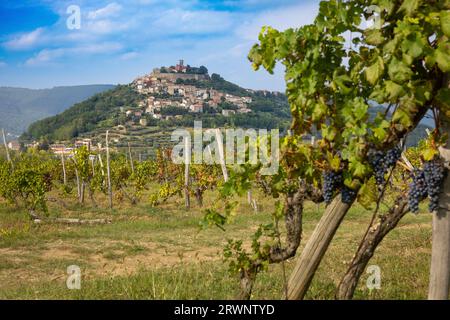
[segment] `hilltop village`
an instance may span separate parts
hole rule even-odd
[[[154,69],[152,73],[135,79],[132,83],[137,92],[146,97],[139,103],[139,107],[142,108],[142,112],[133,110],[126,110],[127,115],[142,116],[142,113],[150,114],[153,118],[166,120],[178,115],[164,115],[161,111],[168,107],[184,109],[189,112],[196,113],[202,113],[205,109],[210,108],[216,109],[221,105],[221,114],[227,116],[237,113],[248,113],[252,111],[248,106],[252,101],[252,97],[246,97],[236,96],[218,91],[210,88],[200,88],[195,85],[205,80],[209,80],[208,70],[203,66],[197,68],[184,65],[184,61],[180,60],[176,66],[158,68]]]

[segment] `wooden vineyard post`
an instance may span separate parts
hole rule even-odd
[[[256,199],[253,199],[252,189],[247,192],[247,199],[248,203],[253,209],[256,214],[258,211],[258,205]]]
[[[134,164],[132,156],[130,143],[128,141],[128,150],[130,161],[132,173],[134,174]]]
[[[83,179],[82,180],[81,184],[81,188],[80,203],[83,204],[84,204],[85,192],[86,183],[85,183]]]
[[[64,152],[61,153],[61,158],[63,173],[63,179],[64,185],[67,185],[67,176],[65,164]]]
[[[6,142],[6,138],[5,134],[4,129],[2,129],[2,133],[4,146],[6,151],[7,160],[11,165],[12,166],[13,166],[11,158],[9,152],[8,146]]]
[[[107,130],[106,133],[106,146],[107,166],[107,177],[108,187],[109,201],[109,205],[112,210],[113,206],[113,198],[111,182],[110,162],[109,142],[109,130]]]
[[[308,289],[312,279],[341,222],[351,206],[351,204],[346,204],[342,202],[341,195],[338,195],[326,209],[323,215],[309,239],[296,264],[288,282],[288,300],[299,300],[303,299]]]
[[[90,159],[92,170],[92,175],[95,176],[95,165],[94,160],[95,162],[95,157],[91,157],[90,155]]]
[[[450,260],[449,248],[450,236],[450,216],[446,208],[433,213],[432,230],[432,251],[430,273],[429,287],[428,300],[447,300],[449,293],[449,276],[450,268],[449,270]],[[445,197],[447,201],[447,206],[450,202],[450,189],[447,185]]]
[[[72,157],[72,159],[74,163],[74,169],[76,177],[77,185],[77,192],[79,200],[80,203],[81,201],[81,188],[80,179],[78,171],[75,160]]]
[[[439,201],[440,205],[437,212],[433,212],[432,229],[432,247],[430,273],[428,299],[431,300],[447,300],[449,296],[450,276],[450,216],[449,212],[450,208],[450,174],[448,174],[444,181],[442,191],[439,197]],[[448,141],[445,147],[440,148],[440,153],[448,168],[450,161],[450,141]],[[442,125],[442,131],[446,133],[450,133],[450,123],[444,122]]]
[[[185,164],[185,206],[188,211],[190,208],[190,202],[189,183],[190,178],[189,171],[189,166],[191,158],[191,145],[189,136],[184,138],[185,146],[184,150]]]
[[[105,175],[103,162],[102,159],[101,154],[98,154],[98,157],[102,173],[102,177],[103,176]]]
[[[221,166],[224,179],[225,182],[229,181],[228,180],[228,174],[225,161],[225,157],[223,143],[222,135],[220,129],[216,129],[215,134],[216,140],[217,146],[218,144],[219,159]]]
[[[210,146],[209,145],[207,146],[208,154],[211,160],[213,159],[213,157]]]
[[[74,164],[74,169],[76,177],[77,184],[77,188],[79,203],[83,204],[84,202],[84,192],[85,184],[83,180],[83,179],[80,178],[79,172],[77,168],[77,164],[75,159],[73,158],[71,158]]]

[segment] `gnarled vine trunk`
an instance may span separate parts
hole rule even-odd
[[[256,270],[252,268],[249,270],[241,270],[240,275],[240,291],[237,297],[236,296],[237,300],[249,300],[251,297],[255,280],[256,280],[257,270]]]
[[[375,250],[387,234],[396,227],[398,223],[409,210],[407,201],[404,197],[400,197],[386,215],[380,215],[379,222],[376,226],[371,225],[370,229],[360,243],[359,247],[337,289],[336,296],[337,299],[351,299],[353,295],[359,280],[368,263],[374,254]]]
[[[90,184],[87,184],[88,191],[90,200],[91,200],[93,206],[96,207],[98,206],[94,196],[94,191],[91,186]]]
[[[297,193],[287,196],[285,202],[285,216],[286,238],[286,243],[284,247],[276,246],[271,247],[270,251],[269,260],[270,263],[278,263],[286,260],[294,256],[300,244],[302,235],[302,224],[304,195],[304,191],[298,191]]]
[[[203,206],[203,194],[204,190],[203,189],[198,187],[199,188],[196,188],[195,192],[195,196],[197,203],[198,206],[201,207]]]
[[[302,186],[296,193],[286,196],[284,212],[285,216],[286,236],[286,242],[285,246],[275,245],[270,248],[268,259],[270,263],[278,263],[286,260],[294,256],[301,242],[302,227],[303,204],[305,197],[305,191]],[[246,270],[242,270],[240,274],[240,282],[241,290],[236,299],[245,300],[250,299],[254,283],[257,275],[262,265],[262,261],[256,261]]]

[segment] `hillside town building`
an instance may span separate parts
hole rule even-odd
[[[223,110],[221,114],[228,116],[235,113],[247,113],[251,112],[249,106],[252,102],[252,97],[244,97],[227,94],[211,88],[198,88],[190,83],[197,81],[209,80],[206,67],[194,68],[185,65],[183,59],[175,66],[158,68],[154,69],[152,73],[138,78],[134,80],[133,85],[136,91],[145,96],[145,99],[139,102],[139,108],[142,108],[142,112],[130,109],[125,111],[127,117],[132,116],[141,118],[148,114],[155,119],[171,119],[169,115],[161,115],[161,110],[168,107],[176,107],[184,109],[188,112],[197,113],[203,113],[205,105],[214,108],[218,108],[220,104],[224,102],[235,106],[236,110]]]

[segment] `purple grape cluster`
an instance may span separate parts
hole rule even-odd
[[[412,181],[409,185],[408,201],[409,207],[411,212],[417,213],[419,209],[419,205],[420,201],[426,198],[428,194],[427,191],[427,186],[424,171],[420,170],[415,170],[414,175],[413,173]]]
[[[356,191],[351,189],[344,185],[341,192],[342,194],[342,202],[347,204],[351,204],[354,200],[355,199],[357,194]]]
[[[331,203],[334,197],[335,191],[339,189],[341,187],[342,181],[342,175],[340,172],[332,171],[325,171],[323,174],[323,196],[326,203],[327,204]]]
[[[385,182],[385,176],[388,171],[394,166],[401,156],[401,148],[397,146],[385,152],[381,150],[374,150],[370,152],[369,157],[369,161],[373,169],[376,182],[379,188],[382,188]]]
[[[431,160],[433,161],[426,162],[423,169],[425,181],[426,181],[426,189],[430,200],[429,204],[429,208],[430,212],[436,211],[439,206],[439,195],[442,183],[444,179],[445,175],[445,169],[442,162],[438,160]]]
[[[323,196],[326,204],[330,204],[335,196],[336,192],[340,190],[342,194],[342,202],[349,204],[353,202],[356,196],[356,191],[349,188],[343,184],[342,172],[330,171],[325,171],[323,174]]]
[[[429,211],[431,212],[436,211],[439,207],[439,195],[443,181],[445,177],[446,173],[443,163],[439,160],[435,159],[424,163],[423,170],[417,170],[414,172],[413,179],[409,186],[408,201],[410,210],[414,213],[418,212],[420,201],[424,199],[428,196],[429,200]]]

